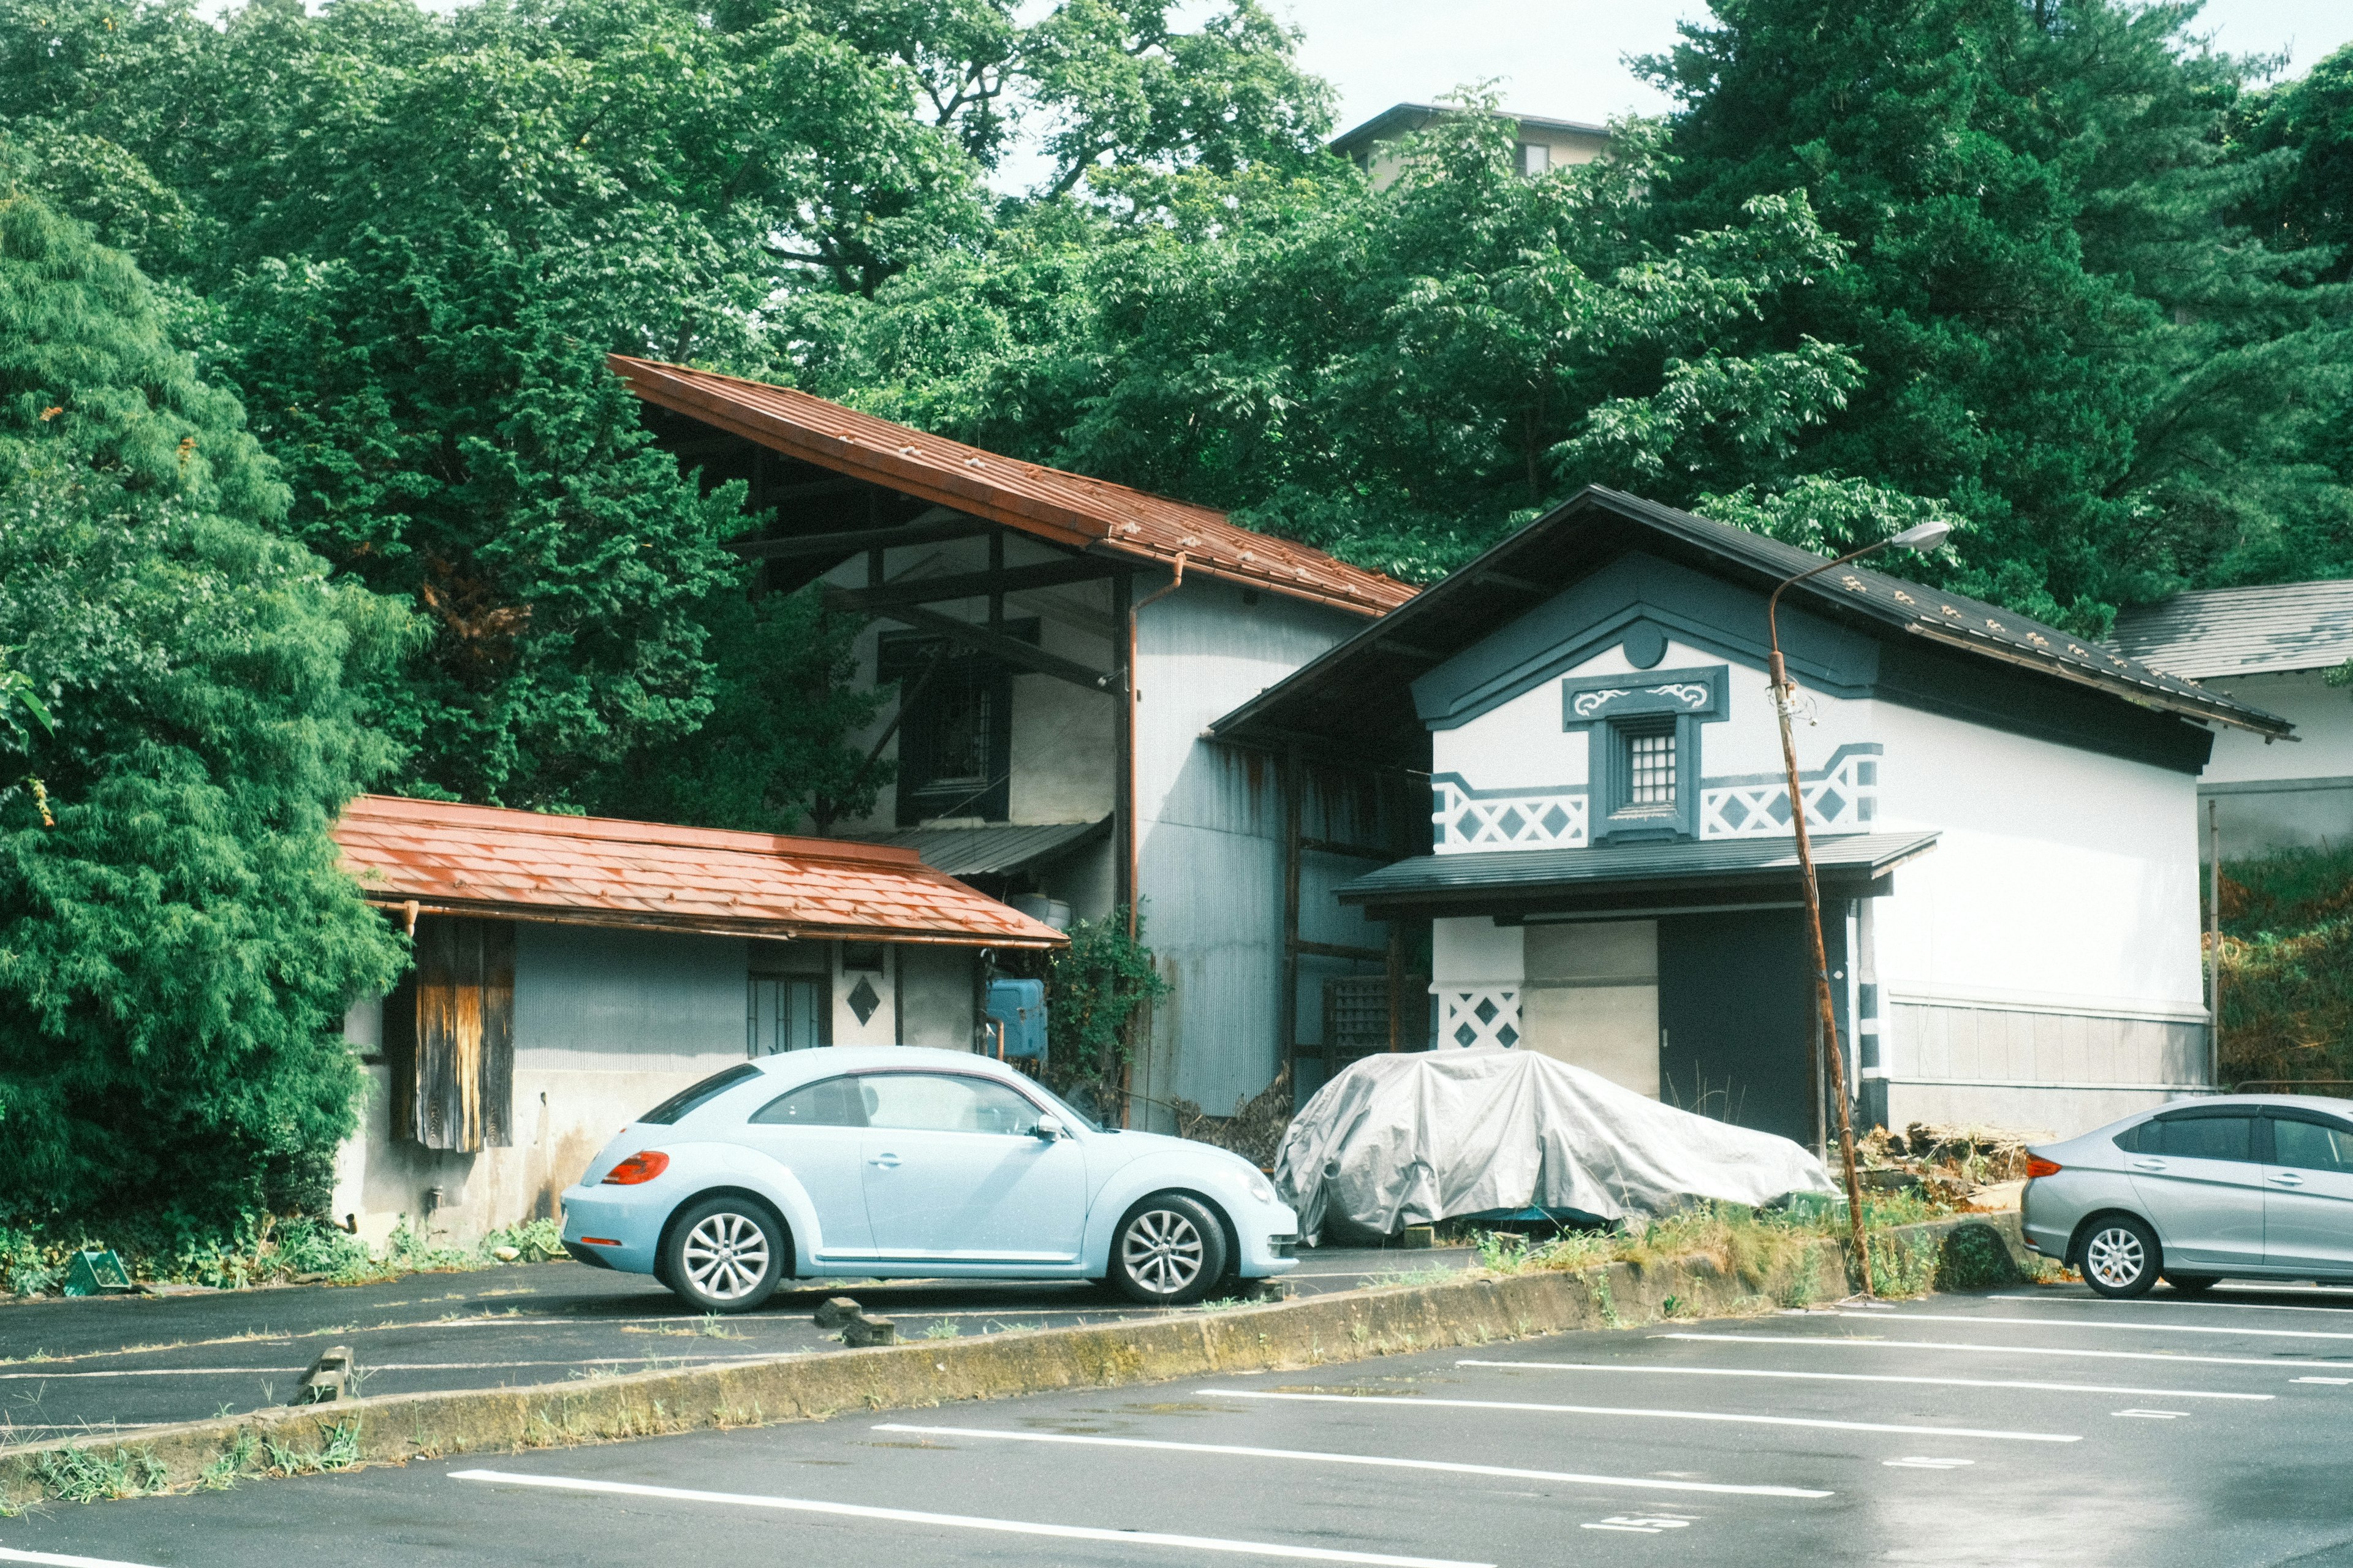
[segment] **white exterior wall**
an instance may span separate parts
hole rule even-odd
[[[2183,773],[1880,703],[1873,719],[1886,743],[1880,810],[1885,828],[1934,828],[1944,835],[1936,850],[1895,873],[1896,893],[1876,908],[1876,953],[1892,1121],[1984,1121],[2072,1135],[2209,1080],[2200,952],[2195,781]]]
[[[1085,690],[1050,676],[1017,673],[1012,677],[1010,784],[1007,821],[1021,826],[1097,821],[1113,812],[1118,700],[1113,694]],[[1094,669],[1111,670],[1116,654],[1109,588],[1103,581],[1006,595],[1007,619],[1038,618],[1040,648]],[[889,550],[884,560],[884,580],[894,584],[987,569],[987,541],[977,538]],[[886,785],[868,816],[836,823],[840,837],[871,837],[898,830],[894,787]],[[862,631],[855,646],[856,684],[870,687],[875,682],[879,645],[884,635],[908,629],[879,618]],[[1010,567],[1069,559],[1066,554],[1014,535],[1006,541],[1005,562]],[[942,615],[985,624],[988,601],[979,597],[924,606]],[[867,560],[861,556],[835,569],[825,580],[849,589],[867,585]],[[895,704],[888,704],[849,744],[861,751],[871,748],[894,716]],[[1096,917],[1108,908],[1109,889],[1100,889],[1101,906],[1071,899],[1082,916]],[[882,760],[896,762],[899,742],[895,731],[881,750]]]
[[[1277,767],[1265,756],[1200,742],[1205,726],[1363,626],[1363,617],[1312,602],[1198,576],[1139,612],[1137,655],[1136,755],[1140,882],[1150,944],[1174,990],[1158,1012],[1134,1089],[1148,1100],[1189,1099],[1219,1114],[1267,1086],[1284,1041],[1315,1037],[1322,960],[1303,968],[1301,1017],[1288,1032],[1279,1018],[1282,967],[1282,812]],[[1008,821],[1018,826],[1097,821],[1115,811],[1117,697],[1038,674],[1013,677]],[[1125,630],[1114,622],[1108,583],[1090,582],[1006,595],[1007,618],[1039,617],[1043,648],[1094,669],[1113,670]],[[1311,855],[1302,871],[1302,934],[1309,940],[1374,947],[1386,941],[1386,929],[1339,907],[1330,892],[1368,864]],[[1043,880],[1083,919],[1110,914],[1120,876],[1115,838],[1052,864]],[[889,551],[883,576],[898,583],[987,569],[987,540],[976,539]],[[870,816],[836,824],[840,837],[872,837],[898,830],[894,790],[885,787]],[[900,627],[878,619],[856,643],[860,683],[875,680],[881,637]],[[1007,566],[1069,558],[1033,542],[1008,537]],[[835,986],[837,1044],[866,1037],[847,1011],[848,976]],[[976,598],[926,606],[974,623],[987,620],[987,600]],[[867,584],[864,557],[839,566],[827,580],[848,588]],[[1321,821],[1313,806],[1304,830],[1310,837],[1349,837],[1351,825]],[[1171,581],[1168,573],[1141,571],[1133,584],[1138,604]],[[888,705],[852,745],[871,747],[895,710]],[[1139,1118],[1166,1113],[1139,1101]],[[895,734],[881,756],[896,760]],[[930,1026],[908,1019],[901,1032]]]
[[[1875,747],[1873,784],[1846,760],[1831,778],[1838,813],[1809,810],[1814,832],[1939,832],[1938,847],[1894,873],[1894,895],[1876,901],[1874,923],[1883,1068],[1890,1079],[1890,1121],[1971,1121],[2074,1133],[2206,1081],[2206,1033],[2200,964],[2196,781],[2186,774],[1880,701],[1807,691],[1795,735],[1801,774],[1827,771],[1845,748]],[[1762,668],[1672,640],[1653,669],[1636,668],[1617,646],[1433,738],[1439,854],[1585,845],[1590,731],[1563,729],[1562,679],[1623,675],[1630,687],[1677,669],[1728,667],[1725,718],[1700,725],[1703,838],[1732,832],[1730,801],[1776,801],[1785,795],[1778,732]],[[1469,1016],[1482,1001],[1503,1009],[1528,1043],[1630,1081],[1629,994],[1609,1016],[1565,994],[1536,1004],[1538,959],[1518,944],[1505,964],[1482,917],[1438,921],[1432,990],[1440,997],[1442,1046],[1467,1023],[1490,1045],[1496,1028]],[[1549,831],[1543,813],[1557,802],[1566,809]],[[1809,777],[1810,805],[1831,798]]]
[[[2353,836],[2353,691],[2327,686],[2320,670],[2207,679],[2205,686],[2294,722],[2295,740],[2270,742],[2248,731],[2229,729],[2218,734],[2211,761],[2201,777],[2200,795],[2214,801],[2225,860],[2275,849],[2343,844]]]
[[[557,1198],[617,1131],[681,1088],[746,1058],[748,943],[743,939],[518,923],[516,931],[512,1146],[468,1154],[430,1150],[391,1135],[388,1068],[371,1065],[360,1132],[339,1152],[333,1216],[356,1215],[361,1237],[379,1247],[403,1216],[421,1225],[427,1188],[441,1191],[430,1225],[435,1241],[467,1247],[502,1226],[559,1213]],[[380,1047],[382,1005],[355,1007],[346,1037]]]
[[[388,1068],[372,1064],[360,1131],[339,1151],[332,1216],[355,1215],[362,1238],[379,1247],[404,1216],[419,1225],[430,1187],[443,1194],[430,1224],[437,1242],[467,1247],[502,1226],[560,1213],[558,1198],[616,1131],[685,1086],[747,1058],[752,943],[744,939],[517,922],[512,1146],[467,1154],[429,1150],[392,1134]],[[761,942],[760,973],[825,973],[832,976],[834,1044],[899,1044],[902,1013],[911,1026],[903,1042],[968,1050],[971,1044],[973,954],[964,947],[886,944],[884,972],[843,971],[839,942]],[[381,1056],[383,1004],[370,1000],[351,1009],[344,1036],[363,1056]],[[872,982],[881,1002],[866,1026],[860,1026],[845,998],[861,976]]]

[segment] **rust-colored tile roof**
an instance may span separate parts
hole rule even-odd
[[[570,816],[379,795],[364,795],[351,802],[332,833],[370,903],[398,910],[413,900],[423,912],[776,938],[808,937],[1030,947],[1059,945],[1067,940],[1056,931],[925,866],[913,850],[861,843],[716,830],[627,820]]]
[[[1238,527],[1218,511],[993,453],[895,424],[796,390],[670,364],[612,354],[607,363],[638,397],[788,456],[1068,546],[1095,549],[1168,566],[1183,555],[1187,571],[1377,617],[1413,597],[1418,589],[1384,575],[1351,566],[1312,548]]]

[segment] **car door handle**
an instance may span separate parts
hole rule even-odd
[[[901,1158],[894,1153],[886,1152],[873,1157],[868,1162],[873,1165],[885,1168],[897,1168],[902,1163]]]
[[[2167,1168],[2164,1163],[2158,1160],[2136,1160],[2131,1163],[2133,1170],[2148,1172],[2164,1172]]]
[[[2293,1173],[2280,1172],[2272,1173],[2269,1179],[2275,1184],[2291,1186],[2299,1186],[2304,1184],[2304,1178]]]

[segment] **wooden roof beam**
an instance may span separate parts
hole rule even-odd
[[[1128,568],[1101,558],[1082,557],[997,570],[959,574],[894,583],[885,587],[842,591],[838,597],[844,608],[881,614],[897,606],[958,600],[1058,585],[1108,577]]]
[[[1048,676],[1091,690],[1117,693],[1122,688],[1116,673],[1100,671],[1043,650],[1029,643],[913,605],[876,605],[871,613],[911,627],[941,636],[1018,669]],[[857,613],[867,613],[856,603],[853,591],[828,586],[825,597],[828,606]]]

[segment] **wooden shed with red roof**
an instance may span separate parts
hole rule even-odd
[[[1137,1124],[1167,1127],[1166,1101],[1182,1097],[1219,1113],[1261,1089],[1294,1056],[1323,1068],[1343,1053],[1427,1038],[1426,985],[1408,973],[1419,947],[1404,924],[1370,921],[1329,896],[1342,881],[1427,846],[1427,784],[1398,769],[1359,767],[1343,750],[1206,743],[1204,727],[1414,597],[1412,586],[1236,524],[1218,511],[974,447],[798,392],[688,367],[613,357],[657,440],[709,486],[740,479],[749,489],[740,553],[759,563],[767,591],[817,590],[836,608],[871,618],[856,647],[859,681],[892,693],[861,744],[892,779],[871,816],[839,814],[818,828],[911,847],[934,867],[1051,921],[1108,918],[1143,900],[1149,944],[1173,991],[1155,1017],[1133,1083]]]
[[[357,1005],[346,1024],[373,1080],[361,1133],[342,1153],[334,1212],[378,1243],[404,1215],[460,1242],[535,1215],[545,1215],[611,1131],[689,1083],[754,1055],[836,1044],[974,1045],[987,952],[1060,946],[1062,934],[894,846],[562,816],[380,795],[353,800],[333,829],[344,864],[369,900],[413,935],[416,966],[390,996]]]

